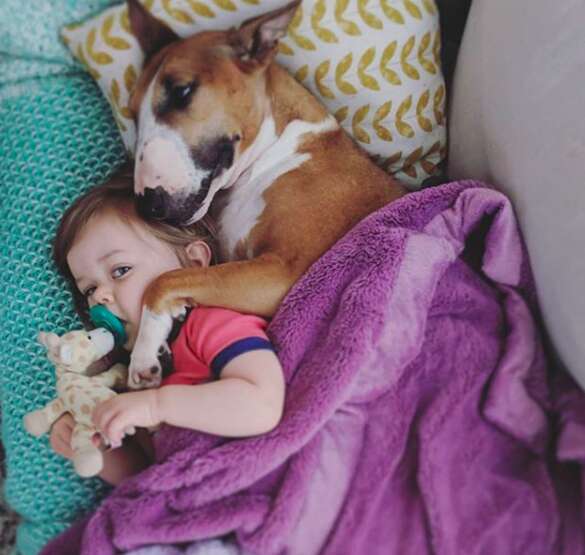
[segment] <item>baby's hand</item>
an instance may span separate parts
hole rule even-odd
[[[72,459],[74,455],[73,451],[71,448],[71,439],[75,423],[74,418],[68,413],[64,413],[53,425],[50,432],[50,444],[53,450],[59,455],[68,459]],[[96,434],[92,439],[95,446],[99,447],[101,443],[99,436]]]
[[[106,441],[114,448],[119,447],[126,433],[133,433],[135,427],[153,427],[161,423],[158,408],[158,394],[156,389],[121,394],[96,406],[92,416],[94,424]]]

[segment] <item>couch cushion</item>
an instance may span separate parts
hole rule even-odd
[[[585,43],[582,38],[585,25],[585,4],[580,0],[566,0],[553,6],[548,0],[474,0],[460,51],[455,77],[450,116],[449,175],[453,178],[472,177],[492,181],[513,199],[529,248],[538,287],[538,294],[546,325],[560,358],[580,383],[585,387],[585,296],[582,289],[585,266],[583,247],[585,232],[585,121],[583,105],[585,86]]]

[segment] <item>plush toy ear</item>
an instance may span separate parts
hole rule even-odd
[[[138,41],[145,55],[145,61],[165,46],[180,39],[169,27],[155,17],[136,0],[127,0],[130,25],[133,34]]]
[[[62,363],[67,365],[73,363],[73,347],[69,344],[64,344],[60,346],[59,353],[59,358]]]
[[[233,39],[233,45],[239,58],[244,62],[254,60],[262,64],[270,60],[272,56],[276,51],[279,39],[285,36],[288,26],[302,0],[294,0],[281,8],[245,21],[235,33]]]
[[[40,331],[36,339],[46,348],[50,351],[55,350],[59,346],[60,342],[59,336],[54,333],[50,332],[46,332]]]

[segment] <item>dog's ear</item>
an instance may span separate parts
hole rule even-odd
[[[130,24],[133,34],[137,39],[144,53],[146,61],[165,46],[180,39],[168,26],[156,18],[137,0],[127,0]]]
[[[268,62],[276,51],[279,39],[285,36],[289,24],[302,0],[294,0],[281,8],[245,21],[232,37],[232,45],[239,59],[244,63],[255,61],[263,65]]]

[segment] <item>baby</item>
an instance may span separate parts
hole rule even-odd
[[[152,461],[152,447],[149,436],[143,432],[132,438],[124,439],[124,431],[133,427],[153,427],[163,423],[228,437],[245,437],[269,432],[279,423],[283,408],[285,384],[281,365],[265,332],[266,322],[261,318],[215,307],[197,307],[190,311],[178,334],[170,343],[173,362],[173,371],[163,379],[160,388],[125,393],[98,405],[93,414],[93,421],[105,440],[114,448],[104,454],[104,468],[100,476],[113,485],[145,468]],[[176,228],[162,223],[142,221],[134,209],[132,175],[121,171],[106,183],[90,190],[75,201],[62,217],[54,243],[54,257],[59,270],[71,284],[77,309],[84,318],[90,306],[102,304],[122,320],[129,338],[125,346],[130,351],[137,336],[140,321],[142,296],[149,283],[162,273],[187,266],[208,267],[214,260],[215,245],[210,223],[206,220],[185,228]],[[73,421],[70,415],[65,415],[53,425],[50,444],[58,454],[71,459],[70,443]]]

